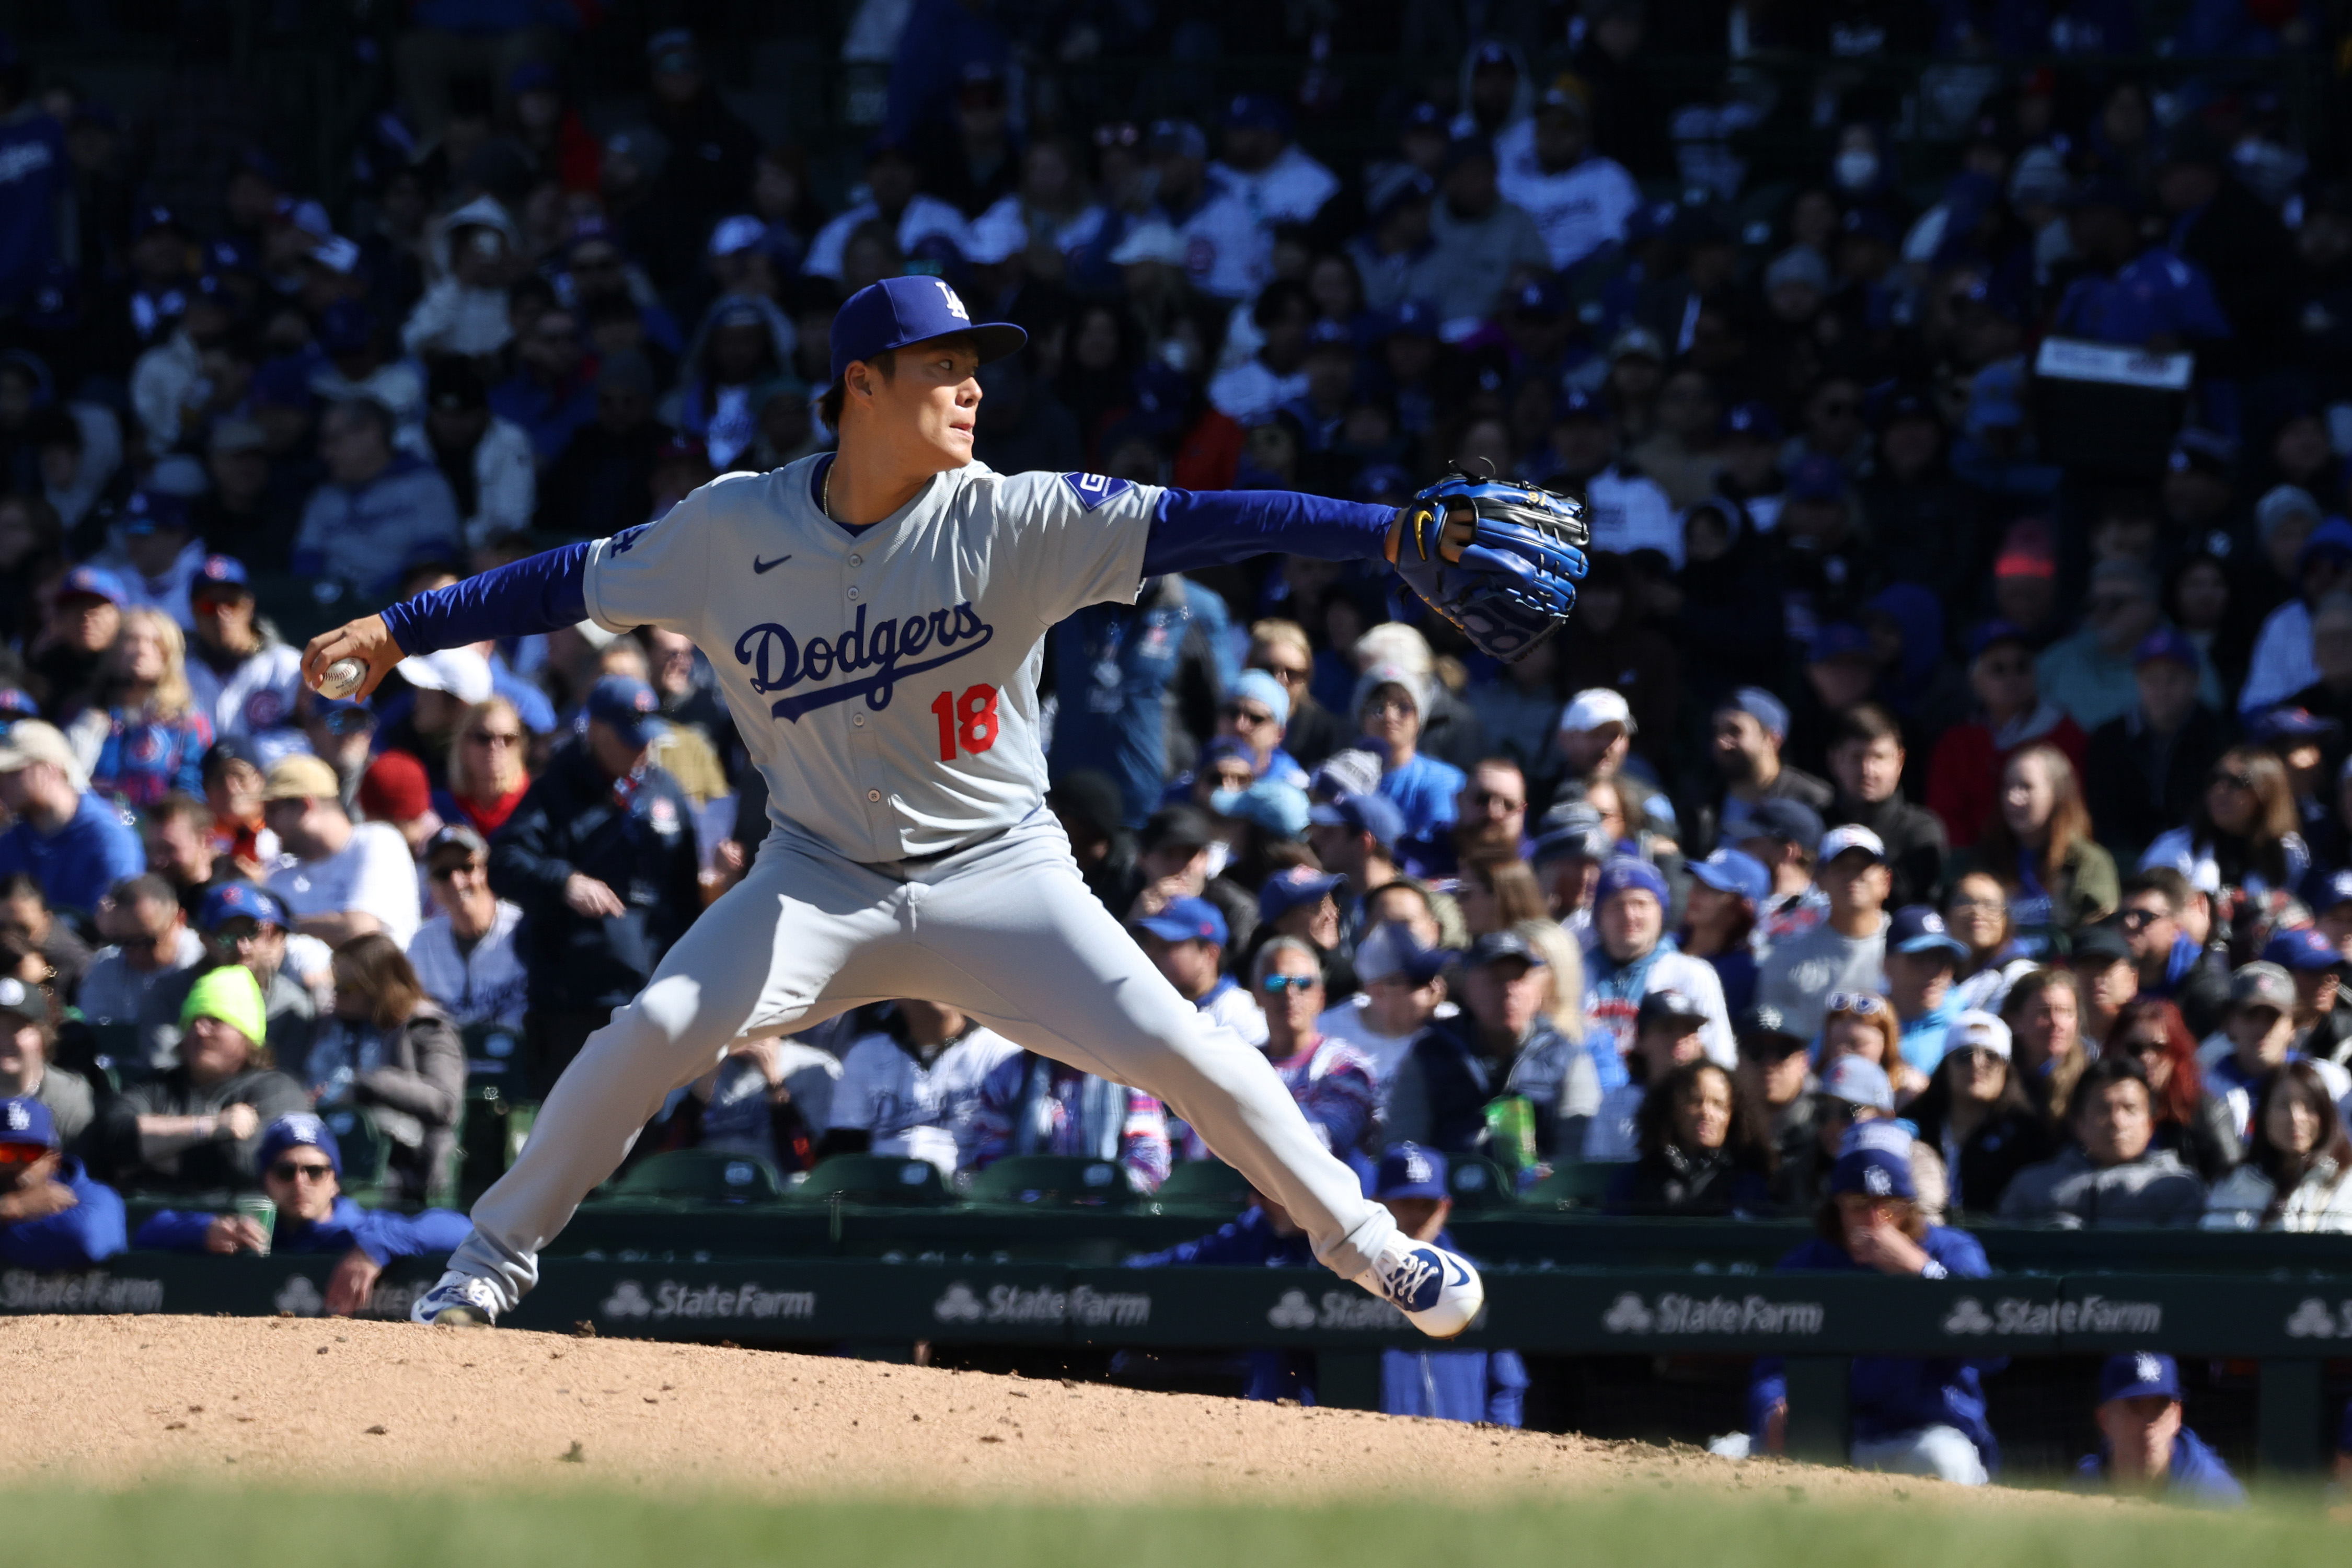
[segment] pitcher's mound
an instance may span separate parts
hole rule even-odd
[[[1959,1491],[1930,1483],[1771,1464],[1736,1465],[1699,1452],[1377,1415],[725,1348],[341,1321],[157,1317],[0,1319],[0,1385],[10,1390],[12,1441],[0,1447],[0,1485],[32,1482],[106,1488],[194,1479],[363,1489],[574,1485],[801,1495],[881,1491],[935,1500],[1113,1501],[1192,1498],[1300,1501],[1373,1492],[1423,1500],[1660,1485],[1863,1500]]]

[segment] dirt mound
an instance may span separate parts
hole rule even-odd
[[[0,1385],[11,1390],[13,1442],[0,1448],[0,1483],[36,1481],[109,1488],[193,1479],[373,1489],[585,1485],[798,1496],[882,1490],[933,1498],[1107,1501],[1193,1498],[1297,1501],[1377,1492],[1431,1498],[1672,1485],[1862,1500],[1960,1492],[1930,1483],[1769,1464],[1735,1465],[1698,1452],[1384,1416],[723,1348],[322,1320],[159,1317],[0,1319]]]

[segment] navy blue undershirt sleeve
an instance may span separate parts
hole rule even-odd
[[[587,619],[584,584],[593,544],[583,542],[535,555],[386,607],[382,613],[394,641],[405,655],[420,655],[485,640],[551,631]]]
[[[1160,495],[1149,532],[1142,569],[1146,578],[1236,562],[1272,552],[1332,561],[1384,560],[1386,540],[1396,512],[1393,508],[1345,501],[1296,492],[1271,490],[1197,492],[1171,488]]]

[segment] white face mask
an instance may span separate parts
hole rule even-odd
[[[1868,187],[1876,181],[1879,172],[1879,159],[1876,153],[1866,148],[1853,148],[1838,153],[1832,165],[1833,178],[1838,185],[1848,190],[1857,190]]]

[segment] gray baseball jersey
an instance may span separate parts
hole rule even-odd
[[[660,521],[594,543],[585,576],[585,604],[597,624],[616,631],[648,623],[688,635],[707,652],[750,752],[767,778],[771,818],[850,859],[875,863],[947,852],[1012,826],[1038,807],[1047,782],[1035,694],[1045,632],[1080,606],[1136,596],[1158,489],[1097,476],[1035,472],[1006,477],[976,463],[939,475],[893,517],[855,533],[824,515],[814,490],[825,456],[763,474],[728,475],[693,492]]]

